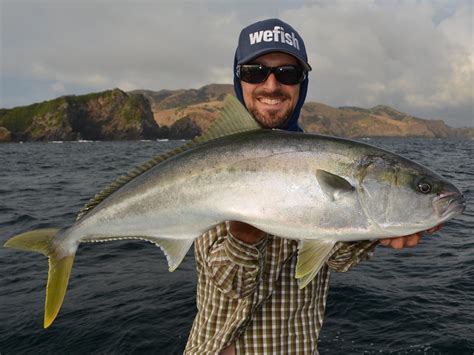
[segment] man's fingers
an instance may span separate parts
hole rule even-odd
[[[405,247],[415,247],[419,242],[422,237],[423,232],[419,232],[411,235],[401,237],[381,239],[379,243],[385,246],[389,246],[395,249],[401,249]],[[434,233],[440,230],[443,226],[442,224],[429,229],[425,232],[431,233],[429,234]]]
[[[398,237],[396,238],[392,238],[390,242],[390,246],[395,249],[400,249],[404,247],[404,237]]]
[[[406,238],[406,246],[409,247],[415,247],[418,243],[420,240],[422,236],[421,233],[416,233],[418,234],[415,234]]]
[[[427,232],[431,234],[432,233],[434,233],[440,230],[443,226],[442,224],[439,225],[434,227],[427,230]]]
[[[412,235],[401,237],[392,238],[388,239],[384,239],[380,240],[380,243],[385,246],[389,246],[395,249],[401,249],[405,247],[415,247],[419,242],[422,237],[422,233],[417,233]]]
[[[380,242],[380,244],[385,245],[383,246],[387,246],[390,245],[391,239],[381,239]]]

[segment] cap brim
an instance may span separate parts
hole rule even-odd
[[[308,71],[312,70],[311,66],[302,58],[294,54],[294,52],[287,51],[283,49],[277,48],[279,49],[274,49],[264,48],[266,49],[262,49],[259,51],[254,52],[249,56],[245,57],[236,63],[239,65],[241,64],[245,64],[262,55],[274,52],[282,52],[290,55],[296,58],[301,64],[304,70]]]

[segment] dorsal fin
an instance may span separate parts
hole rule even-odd
[[[197,145],[217,138],[232,134],[259,129],[261,127],[240,102],[232,95],[227,95],[224,101],[224,106],[218,117],[209,128],[199,136],[174,149],[154,157],[145,163],[134,168],[127,173],[119,177],[104,189],[95,195],[79,212],[76,218],[77,221],[82,218],[90,211],[102,201],[127,183],[165,160]]]

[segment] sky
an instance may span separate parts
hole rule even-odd
[[[149,90],[198,88],[209,83],[232,83],[232,63],[240,29],[261,19],[277,17],[292,25],[304,39],[312,69],[307,99],[333,106],[357,106],[367,108],[382,104],[422,118],[442,119],[452,127],[474,126],[474,42],[473,38],[474,4],[473,0],[400,0],[242,1],[211,0],[207,1],[79,0],[0,0],[0,66],[1,72],[0,107],[10,108],[72,94],[77,95],[117,88],[124,90],[145,89]]]

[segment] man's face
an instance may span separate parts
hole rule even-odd
[[[264,127],[271,128],[283,127],[289,120],[298,100],[299,94],[300,84],[292,85],[284,85],[277,81],[272,72],[264,83],[253,84],[241,81],[244,101],[247,108],[254,118],[261,123]],[[260,56],[247,64],[261,64],[268,67],[275,67],[283,65],[298,65],[297,59],[289,54],[279,52],[275,52]]]

